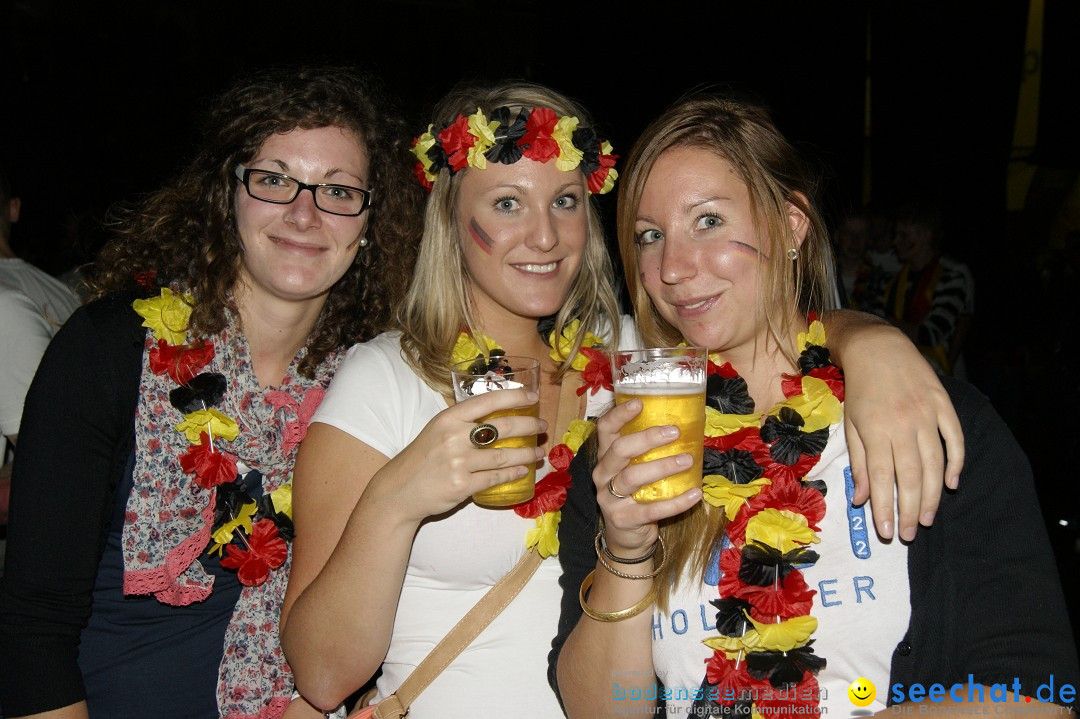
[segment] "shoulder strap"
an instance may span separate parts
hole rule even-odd
[[[373,716],[377,719],[398,719],[407,715],[409,706],[422,692],[505,608],[528,582],[543,560],[534,546],[523,555],[514,568],[486,593],[477,603],[449,632],[435,648],[426,656],[395,693],[380,702],[376,708]]]

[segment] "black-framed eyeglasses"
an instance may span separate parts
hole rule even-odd
[[[277,204],[288,204],[295,201],[301,191],[310,190],[317,208],[330,214],[345,216],[359,216],[372,204],[372,191],[346,185],[332,184],[306,184],[282,173],[256,169],[248,169],[238,164],[234,174],[243,184],[249,196],[262,201]]]

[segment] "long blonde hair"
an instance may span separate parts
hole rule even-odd
[[[402,337],[403,357],[430,387],[447,395],[451,394],[449,371],[450,352],[461,330],[466,327],[473,335],[480,334],[475,320],[457,222],[457,207],[461,178],[465,173],[484,171],[469,168],[453,174],[443,167],[433,185],[425,210],[425,226],[418,259],[409,290],[396,318]],[[571,320],[580,319],[581,327],[569,357],[575,357],[586,330],[596,333],[603,331],[616,343],[618,338],[618,305],[612,286],[614,273],[604,240],[603,231],[593,198],[585,202],[587,234],[582,262],[562,307],[554,319],[554,330],[558,335]],[[583,108],[554,90],[531,83],[510,80],[493,86],[463,85],[450,92],[434,109],[433,124],[437,127],[447,126],[459,115],[470,115],[480,108],[488,114],[498,107],[521,108],[546,107],[561,116],[577,116],[582,127],[591,124]],[[555,376],[557,382],[570,367],[566,361]]]
[[[834,308],[835,282],[832,256],[824,223],[811,200],[815,189],[807,166],[791,143],[779,132],[763,108],[723,96],[705,95],[684,99],[670,108],[645,130],[629,154],[621,181],[618,199],[618,239],[627,284],[639,328],[647,346],[672,346],[684,340],[677,329],[664,320],[654,306],[640,281],[634,228],[644,186],[656,161],[664,152],[677,147],[690,147],[713,153],[730,163],[747,187],[760,245],[769,259],[759,270],[757,320],[766,324],[769,337],[794,365],[798,355],[792,342],[796,322],[810,312]],[[659,606],[666,611],[668,599],[684,567],[690,566],[692,576],[703,575],[713,547],[721,540],[725,524],[723,511],[704,503],[681,515],[661,522],[661,531],[669,556],[663,572],[656,579],[660,591]],[[808,218],[804,241],[798,242],[788,218],[789,203]],[[787,255],[792,248],[796,251],[794,262]]]

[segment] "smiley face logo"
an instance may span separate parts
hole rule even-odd
[[[876,694],[876,686],[866,678],[860,677],[849,686],[847,694],[852,704],[858,707],[867,707],[875,700]]]

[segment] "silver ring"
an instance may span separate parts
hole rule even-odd
[[[497,441],[499,436],[497,428],[490,424],[486,423],[481,423],[472,428],[469,435],[471,443],[477,448],[483,448],[492,444]]]
[[[612,477],[607,484],[607,488],[610,494],[614,497],[618,499],[624,499],[629,497],[631,495],[624,495],[619,493],[616,489],[614,485],[614,477]]]

